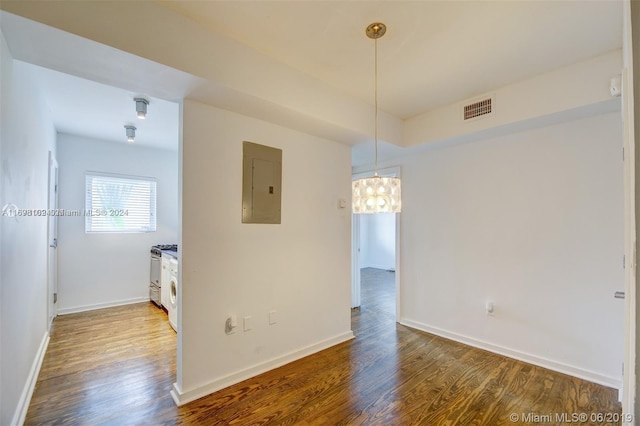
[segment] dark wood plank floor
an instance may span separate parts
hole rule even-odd
[[[176,407],[168,393],[175,378],[175,334],[170,328],[162,311],[146,303],[58,317],[26,420],[26,424],[128,425],[141,424],[255,425],[265,424],[318,425],[494,425],[535,422],[522,422],[522,414],[545,415],[560,413],[620,413],[614,390],[469,347],[399,325],[394,322],[393,272],[364,269],[363,274],[363,306],[351,313],[355,339],[243,382],[181,407]],[[517,413],[521,421],[511,422],[510,413]]]

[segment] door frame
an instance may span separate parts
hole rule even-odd
[[[623,57],[622,84],[622,108],[621,115],[623,128],[624,178],[624,254],[625,258],[624,281],[625,298],[624,303],[624,356],[622,388],[620,397],[622,404],[622,412],[635,414],[636,378],[636,272],[636,178],[635,130],[634,67],[634,53],[638,54],[640,46],[633,46],[632,30],[640,31],[637,27],[633,28],[637,23],[632,18],[630,1],[626,0],[622,2],[623,14]]]
[[[361,287],[359,284],[361,279],[360,264],[360,214],[352,214],[352,227],[351,261],[352,268],[351,275],[351,307],[352,309],[360,307],[361,303]]]
[[[58,272],[57,268],[58,264],[57,259],[58,223],[57,209],[58,205],[58,163],[52,151],[48,152],[48,193],[47,206],[49,214],[47,217],[47,312],[47,330],[50,330],[54,319],[57,315],[57,276]]]
[[[352,267],[351,280],[351,307],[356,308],[360,306],[361,302],[360,252],[360,238],[361,232],[360,228],[361,224],[359,214],[352,214],[352,230],[351,234],[352,238],[351,251]],[[401,224],[400,215],[396,213],[395,228],[395,321],[399,323],[401,309],[400,296],[401,292],[400,267],[401,263],[400,236]],[[401,178],[401,166],[395,166],[377,170],[380,176],[396,177]],[[360,178],[372,176],[375,170],[371,169],[365,171],[352,174],[352,181]]]

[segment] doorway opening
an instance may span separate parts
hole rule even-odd
[[[394,213],[352,215],[352,291],[351,308],[370,311],[378,317],[387,317],[393,322],[397,322],[399,318],[400,307],[399,300],[399,216]],[[399,177],[400,173],[399,167],[381,170],[377,173],[382,176]],[[352,179],[356,179],[373,174],[371,172],[353,174]]]

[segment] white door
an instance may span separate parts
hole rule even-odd
[[[48,207],[49,212],[48,219],[48,277],[47,281],[48,285],[48,328],[50,329],[54,318],[57,314],[57,254],[58,236],[57,232],[58,228],[57,216],[58,198],[58,164],[52,152],[49,152],[49,184]]]

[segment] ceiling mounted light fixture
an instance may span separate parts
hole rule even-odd
[[[386,26],[382,23],[372,23],[366,29],[366,35],[374,41],[375,56],[374,79],[375,87],[374,91],[375,107],[374,129],[375,147],[375,156],[374,177],[356,179],[352,183],[352,211],[354,214],[377,213],[397,213],[401,212],[401,182],[399,178],[395,177],[382,177],[378,175],[378,67],[377,40],[383,36],[386,32]]]
[[[132,125],[125,125],[124,127],[126,130],[127,141],[132,143],[133,141],[134,143],[135,137],[136,127]]]
[[[147,99],[143,98],[134,98],[135,104],[136,102],[136,107],[137,117],[140,119],[144,119],[146,118],[147,110],[147,106],[149,105],[149,101]]]

